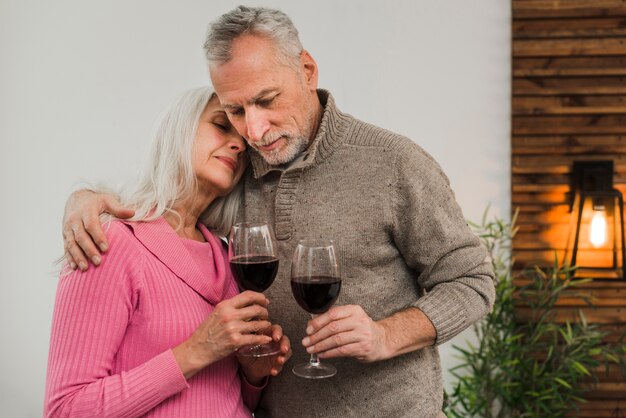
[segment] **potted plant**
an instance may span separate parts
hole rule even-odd
[[[445,412],[451,417],[560,417],[577,408],[578,402],[585,402],[583,395],[593,387],[603,366],[608,374],[609,366],[620,367],[626,377],[626,345],[623,334],[614,345],[605,342],[607,334],[596,325],[587,323],[582,311],[572,322],[560,323],[556,321],[556,302],[563,297],[579,297],[589,300],[577,287],[590,279],[572,279],[573,268],[561,267],[556,259],[552,268],[542,268],[537,266],[524,270],[519,278],[514,277],[511,244],[516,231],[515,216],[510,224],[497,218],[488,222],[486,213],[481,224],[471,224],[488,250],[495,273],[496,299],[492,313],[472,327],[477,336],[477,344],[464,347],[454,346],[462,363],[450,370],[456,380],[451,392],[446,394]],[[526,315],[521,318],[516,307],[524,306]]]

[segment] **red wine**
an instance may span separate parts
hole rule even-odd
[[[273,282],[277,274],[279,262],[277,258],[273,256],[268,256],[261,255],[257,256],[241,256],[233,258],[230,262],[231,270],[240,287],[246,290],[251,290],[259,292],[265,291]]]
[[[309,313],[318,314],[325,312],[332,306],[338,297],[341,286],[341,281],[338,277],[324,276],[313,276],[305,278],[299,277],[295,277],[291,279],[291,284],[292,292],[298,304]]]

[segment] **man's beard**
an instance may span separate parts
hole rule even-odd
[[[286,132],[276,132],[266,134],[259,143],[254,144],[250,144],[263,158],[269,165],[278,165],[290,163],[308,148],[311,133],[309,128],[309,132],[300,132],[293,134]],[[261,150],[260,147],[270,144],[282,137],[285,142],[284,146],[274,150],[266,151]]]

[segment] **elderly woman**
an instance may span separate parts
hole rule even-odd
[[[278,326],[272,326],[272,335],[256,335],[255,331],[269,328],[266,298],[263,294],[249,291],[239,294],[230,272],[224,247],[217,235],[226,234],[234,219],[240,200],[240,188],[236,187],[246,167],[245,144],[230,123],[211,88],[199,88],[186,93],[167,111],[157,131],[150,159],[140,179],[123,193],[123,202],[136,210],[131,221],[111,220],[107,232],[111,250],[102,256],[101,267],[84,270],[66,268],[60,279],[54,311],[46,388],[45,415],[78,417],[113,416],[190,417],[250,417],[268,376],[277,374],[291,353],[289,342]],[[245,360],[233,354],[243,345],[266,343],[273,339],[280,342],[281,354],[269,358]]]

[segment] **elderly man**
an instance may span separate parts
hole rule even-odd
[[[342,416],[419,417],[442,417],[442,372],[437,348],[489,312],[494,298],[493,274],[486,259],[486,251],[468,228],[446,177],[436,162],[411,140],[356,119],[338,109],[330,92],[318,89],[318,67],[311,54],[302,48],[296,28],[285,14],[274,9],[239,7],[211,24],[205,45],[212,83],[231,122],[250,145],[251,164],[245,178],[245,199],[239,218],[247,220],[269,220],[275,228],[281,262],[277,280],[266,293],[271,302],[272,321],[280,324],[294,343],[293,363],[305,362],[308,353],[317,353],[337,366],[338,374],[330,379],[307,380],[287,372],[272,379],[265,392],[257,417],[338,417]],[[343,283],[337,305],[307,323],[308,315],[294,302],[289,285],[289,261],[298,240],[308,238],[332,238],[337,244]],[[68,204],[64,229],[68,259],[81,268],[87,268],[86,256],[97,263],[99,259],[95,244],[105,250],[107,245],[98,222],[94,222],[101,209],[122,217],[129,214],[110,196],[83,191],[75,193]]]

